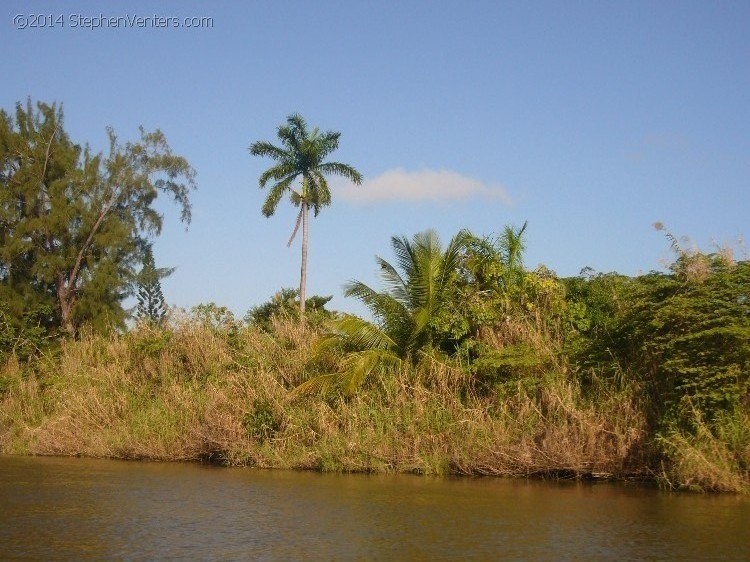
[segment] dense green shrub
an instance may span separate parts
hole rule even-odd
[[[679,421],[681,409],[687,400],[711,421],[720,412],[747,405],[750,388],[750,262],[732,263],[719,254],[680,256],[669,274],[652,274],[640,277],[627,311],[622,318],[620,329],[625,341],[623,360],[631,363],[650,385],[653,404],[661,408],[666,422]]]
[[[254,400],[252,410],[246,413],[243,419],[243,424],[247,434],[262,443],[269,439],[274,437],[281,427],[281,423],[273,405],[270,401],[261,399]]]
[[[289,288],[283,288],[266,302],[250,309],[244,319],[248,323],[269,332],[273,330],[273,318],[286,318],[299,319],[299,290]],[[326,309],[325,305],[331,300],[332,296],[325,297],[316,295],[306,299],[306,308],[305,319],[307,324],[320,326],[333,317],[334,313]]]

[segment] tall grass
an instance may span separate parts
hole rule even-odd
[[[675,428],[656,438],[669,457],[671,462],[663,467],[659,475],[659,481],[668,487],[701,491],[730,492],[750,492],[750,415],[745,411],[725,412],[711,425],[707,424],[702,414],[688,402],[687,407],[692,424],[692,431],[688,432],[680,428]]]
[[[238,326],[218,328],[185,321],[163,331],[143,327],[122,336],[83,336],[80,340],[64,342],[58,353],[23,364],[11,358],[0,370],[4,391],[0,408],[0,452],[9,453],[167,460],[208,460],[233,465],[339,471],[521,476],[621,478],[659,473],[649,450],[650,436],[638,388],[617,388],[601,380],[586,390],[560,363],[553,363],[533,381],[508,381],[489,392],[475,384],[474,377],[456,365],[431,359],[375,380],[353,397],[329,396],[290,401],[290,390],[321,369],[311,352],[318,334],[310,328],[301,330],[296,322],[275,320],[273,332]],[[742,489],[748,482],[747,470],[729,467],[729,472],[715,477],[734,483],[730,486],[697,480],[690,450],[676,435],[663,442],[675,460],[668,475],[669,481],[713,489]],[[709,450],[712,459],[724,458]]]

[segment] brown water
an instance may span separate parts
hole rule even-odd
[[[245,469],[229,469],[186,464],[165,464],[75,459],[0,457],[0,559],[63,560],[109,559],[284,560],[750,560],[750,500],[733,496],[670,494],[644,487],[606,484],[552,483],[488,479],[439,479],[411,476],[338,475]]]

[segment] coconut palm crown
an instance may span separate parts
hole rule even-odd
[[[255,142],[248,149],[253,156],[270,157],[278,163],[262,173],[259,179],[259,188],[264,188],[271,182],[270,190],[262,208],[262,213],[267,217],[272,216],[284,195],[288,192],[293,205],[300,208],[294,229],[287,245],[290,246],[301,224],[302,228],[302,255],[300,285],[300,313],[304,317],[306,293],[306,270],[308,239],[308,212],[311,207],[316,217],[322,208],[331,204],[331,195],[325,175],[339,175],[358,185],[362,182],[362,175],[351,166],[338,162],[325,161],[326,157],[338,148],[341,133],[332,131],[322,132],[316,127],[309,132],[304,118],[298,114],[292,114],[287,119],[287,123],[278,127],[277,134],[282,146],[278,146],[266,141]],[[295,186],[296,180],[300,180],[300,184]]]
[[[380,257],[376,258],[385,287],[385,291],[377,291],[360,281],[352,281],[345,286],[345,296],[356,298],[370,309],[374,323],[350,314],[343,314],[333,322],[332,333],[318,344],[319,353],[337,347],[347,350],[339,372],[316,376],[297,387],[294,392],[295,397],[324,392],[336,387],[348,394],[358,389],[372,372],[383,372],[401,366],[403,362],[416,362],[438,348],[443,335],[439,325],[444,315],[448,313],[456,295],[454,291],[460,254],[470,237],[468,231],[462,231],[443,249],[436,231],[429,230],[416,234],[412,240],[402,237],[393,237],[391,243],[396,259],[395,266]]]

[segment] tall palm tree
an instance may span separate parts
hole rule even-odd
[[[470,235],[464,231],[455,236],[444,251],[436,233],[429,230],[415,235],[412,242],[404,237],[393,237],[391,243],[396,259],[396,267],[380,257],[376,258],[386,289],[380,293],[360,281],[352,281],[345,286],[345,296],[357,298],[369,308],[375,319],[374,323],[350,314],[344,314],[334,321],[332,334],[319,344],[320,350],[341,346],[348,351],[343,361],[339,372],[316,377],[295,388],[296,396],[325,391],[336,385],[348,393],[357,389],[372,372],[400,366],[404,361],[415,362],[421,355],[439,346],[444,335],[440,328],[441,317],[447,313],[456,295],[454,291],[461,251]]]
[[[269,217],[273,215],[282,197],[289,191],[292,205],[300,208],[295,225],[287,246],[291,245],[301,223],[302,227],[302,250],[300,288],[300,316],[304,318],[306,295],[306,270],[308,239],[308,212],[311,206],[316,217],[321,208],[331,204],[331,196],[325,176],[329,174],[338,175],[346,178],[358,185],[362,183],[362,176],[358,171],[349,165],[337,162],[324,162],[325,158],[338,148],[341,132],[328,131],[323,133],[316,127],[308,131],[306,121],[298,114],[291,114],[284,125],[278,126],[277,135],[283,146],[279,147],[268,142],[260,141],[253,143],[249,148],[251,155],[271,158],[278,162],[259,177],[259,187],[264,188],[269,181],[273,182],[262,209],[264,216]],[[301,185],[297,188],[293,187],[296,179],[301,179]]]

